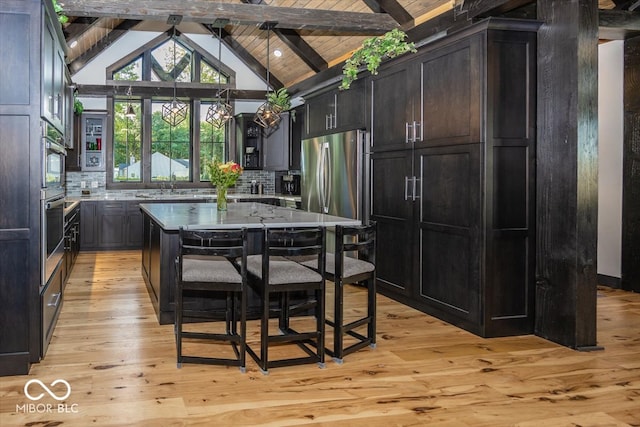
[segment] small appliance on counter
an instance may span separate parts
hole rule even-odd
[[[300,175],[289,174],[281,176],[281,193],[288,195],[301,195],[300,179]]]

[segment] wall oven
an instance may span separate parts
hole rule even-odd
[[[64,184],[64,167],[66,151],[63,145],[63,135],[50,124],[42,121],[42,146],[41,217],[41,269],[42,273],[41,288],[46,285],[64,254],[64,207],[65,203]]]

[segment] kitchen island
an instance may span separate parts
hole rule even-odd
[[[303,211],[255,202],[228,203],[228,211],[218,211],[216,203],[156,203],[139,205],[143,215],[142,273],[150,297],[160,324],[168,324],[174,322],[175,267],[174,262],[178,253],[179,246],[178,231],[180,226],[205,229],[236,228],[245,227],[249,228],[249,247],[252,254],[260,253],[262,242],[262,231],[266,228],[301,227],[321,226],[332,227],[339,225],[355,225],[360,224],[359,220]],[[205,309],[220,313],[222,319],[224,315],[223,301],[194,296],[185,300],[185,304],[194,309]],[[249,288],[249,301],[248,314],[250,318],[258,318],[260,313],[260,303],[257,295]]]

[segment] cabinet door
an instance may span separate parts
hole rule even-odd
[[[97,202],[83,201],[81,204],[81,215],[80,232],[81,250],[95,249],[98,245],[96,220],[96,214]]]
[[[481,142],[482,93],[484,77],[481,65],[483,55],[482,50],[482,37],[474,36],[428,53],[421,62],[422,71],[423,123],[423,139],[417,145],[449,145]]]
[[[244,169],[253,170],[258,170],[262,169],[262,164],[263,134],[262,129],[258,124],[253,121],[254,114],[247,114],[243,113],[236,116],[236,161],[239,162]]]
[[[45,22],[42,34],[42,44],[41,59],[42,63],[41,76],[41,115],[51,121],[53,117],[54,85],[54,49],[55,43],[54,32],[45,14]]]
[[[53,123],[61,132],[65,131],[63,123],[65,100],[65,65],[64,54],[62,50],[56,47],[53,53],[53,98],[52,115]]]
[[[304,111],[304,106],[300,106],[291,112],[290,129],[289,166],[289,170],[301,170],[301,142],[303,138],[305,118]]]
[[[330,91],[325,93],[314,96],[310,98],[306,101],[306,115],[305,119],[306,133],[306,137],[321,135],[331,133],[336,113],[336,95],[334,91]]]
[[[289,169],[289,157],[290,125],[290,113],[286,112],[281,114],[281,121],[276,129],[267,130],[268,134],[265,139],[263,149],[264,155],[263,170],[281,171]]]
[[[406,149],[412,145],[413,137],[413,128],[415,104],[415,80],[417,79],[414,62],[404,62],[396,66],[390,67],[371,78],[372,128],[372,148],[374,152]]]
[[[349,90],[340,90],[336,92],[336,119],[333,121],[334,129],[339,130],[348,130],[366,128],[365,100],[365,85],[363,80],[356,80],[351,86]]]
[[[139,208],[140,202],[127,202],[127,217],[125,239],[125,246],[129,248],[141,248],[143,240],[143,221],[142,214]]]
[[[372,207],[371,218],[377,222],[377,244],[376,267],[379,287],[396,295],[407,297],[411,295],[412,287],[412,270],[414,254],[413,247],[413,215],[414,203],[410,194],[410,185],[407,185],[412,175],[412,155],[410,150],[382,153],[373,153],[372,158]]]
[[[483,257],[482,234],[482,193],[480,165],[480,144],[471,144],[420,150],[416,151],[415,165],[418,178],[419,227],[417,237],[419,241],[419,286],[416,296],[421,302],[445,314],[446,319],[452,323],[469,322],[468,327],[476,330],[480,320],[481,275],[481,261]]]
[[[105,171],[105,161],[106,133],[107,117],[106,113],[91,113],[82,115],[82,171]]]
[[[101,202],[98,214],[98,244],[101,249],[106,248],[114,248],[125,247],[124,239],[126,228],[126,214],[124,202]]]

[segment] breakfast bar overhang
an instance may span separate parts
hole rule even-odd
[[[248,228],[250,252],[254,254],[260,253],[262,245],[262,231],[266,228],[280,228],[347,225],[359,225],[360,220],[304,211],[252,202],[242,202],[234,203],[230,201],[227,211],[218,211],[216,203],[159,203],[141,204],[144,228],[143,232],[142,273],[160,325],[174,323],[175,261],[179,247],[178,231],[181,226],[196,229]],[[225,310],[218,300],[195,296],[184,301],[192,308],[220,311],[222,317]],[[249,289],[249,301],[248,314],[249,318],[258,318],[260,310],[258,296]]]

